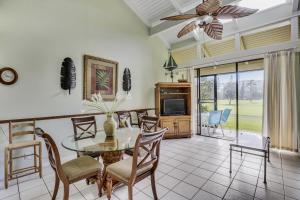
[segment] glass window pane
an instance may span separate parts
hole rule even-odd
[[[217,104],[218,110],[222,111],[225,115],[222,124],[223,130],[226,135],[227,136],[235,138],[236,136],[236,113],[237,115],[236,108],[237,103],[236,98],[236,74],[234,73],[226,73],[228,74],[223,74],[217,75]]]
[[[246,133],[262,134],[262,127],[263,105],[263,98],[264,70],[253,70],[249,71],[239,72],[239,128],[239,132]]]
[[[205,76],[200,78],[200,98],[201,102],[205,102],[205,100],[214,100],[214,76]]]

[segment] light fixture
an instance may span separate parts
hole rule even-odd
[[[174,73],[173,75],[173,70],[175,70],[178,66],[173,57],[172,56],[171,51],[169,51],[169,56],[168,60],[164,63],[163,68],[164,68],[169,71],[170,71],[170,75],[173,83]]]

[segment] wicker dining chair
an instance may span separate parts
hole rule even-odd
[[[42,157],[41,159],[42,153],[41,142],[37,140],[34,133],[35,125],[35,121],[26,122],[18,123],[9,122],[9,144],[5,146],[4,153],[4,183],[6,190],[8,187],[8,181],[14,179],[25,176],[30,175],[34,173],[39,173],[40,179],[42,176]],[[33,155],[33,166],[20,168],[14,170],[13,161],[19,159],[28,157]],[[25,154],[18,156],[13,156],[13,152],[19,150],[23,150],[28,148],[33,148],[33,153],[29,154]],[[25,137],[30,136],[30,140],[15,141],[15,138]]]
[[[47,148],[49,161],[51,166],[55,173],[55,186],[52,198],[52,200],[55,200],[58,192],[60,181],[63,183],[64,191],[63,200],[68,200],[69,196],[70,184],[77,182],[81,180],[88,179],[92,178],[96,180],[98,187],[98,194],[100,198],[102,195],[102,173],[103,165],[96,160],[89,156],[82,156],[78,158],[68,161],[62,164],[60,159],[60,155],[57,147],[52,137],[41,129],[36,127],[35,132],[38,136],[43,138]]]
[[[132,120],[131,113],[128,111],[117,111],[116,113],[118,117],[118,120],[119,128],[123,128],[128,127],[132,125]],[[131,124],[128,124],[129,123]]]
[[[77,140],[84,139],[92,137],[95,137],[97,132],[97,127],[96,123],[95,116],[91,116],[87,117],[83,117],[71,118],[72,123],[73,125],[74,133],[74,137],[75,141]]]
[[[158,199],[156,190],[155,179],[155,172],[157,168],[159,160],[160,152],[160,144],[165,132],[169,129],[165,128],[150,134],[144,135],[140,134],[137,139],[135,145],[133,157],[128,158],[112,164],[107,167],[105,175],[106,180],[107,196],[110,200],[112,193],[112,186],[113,180],[118,181],[128,186],[128,200],[132,200],[133,196],[133,186],[140,181],[151,175],[151,181],[153,196],[155,200]],[[147,152],[142,155],[139,154],[140,150]]]
[[[144,116],[148,116],[148,111],[146,110],[138,110],[134,111],[136,112],[138,122],[138,126],[141,127],[142,119]]]
[[[96,119],[95,121],[95,116],[90,116],[88,117],[83,117],[71,118],[72,124],[73,124],[74,136],[74,141],[79,140],[93,137],[92,138],[96,137],[97,130]],[[77,157],[79,157],[83,155],[87,155],[97,159],[99,160],[100,155],[101,157],[100,153],[87,153],[77,152]],[[87,183],[89,183],[88,180]]]
[[[141,128],[143,132],[153,132],[157,131],[158,126],[159,122],[159,118],[155,116],[144,116],[141,121]]]
[[[145,134],[157,131],[159,122],[159,118],[158,117],[148,116],[144,116],[141,121],[141,130],[142,134]],[[127,149],[126,151],[125,149],[125,154],[132,156],[133,154],[133,150],[131,149]]]

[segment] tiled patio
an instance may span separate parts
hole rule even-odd
[[[246,155],[242,157],[238,153],[234,154],[232,177],[229,173],[229,142],[212,138],[195,136],[191,139],[169,140],[164,140],[162,143],[160,164],[156,175],[157,183],[157,187],[159,199],[166,200],[183,200],[190,199],[194,200],[229,199],[268,199],[272,200],[281,199],[289,200],[296,199],[300,199],[300,159],[294,153],[273,151],[271,154],[271,162],[268,166],[267,185],[263,185],[262,174],[262,159],[256,156]],[[44,177],[40,180],[36,175],[33,177],[21,178],[11,184],[8,190],[3,190],[3,183],[1,183],[0,200],[24,200],[35,199],[42,200],[51,199],[51,195],[54,185],[54,178],[52,170],[49,167],[44,169]],[[105,195],[101,198],[97,198],[97,190],[96,185],[86,185],[85,180],[72,185],[71,190],[70,199],[79,200],[107,199]],[[134,193],[134,199],[139,200],[152,200],[152,193],[149,178],[136,185]],[[123,187],[115,191],[112,199],[121,200],[127,199],[127,188]],[[58,199],[62,198],[62,188],[60,188]]]

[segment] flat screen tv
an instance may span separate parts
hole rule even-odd
[[[186,104],[185,99],[163,99],[162,102],[162,115],[185,115],[186,113]]]

